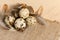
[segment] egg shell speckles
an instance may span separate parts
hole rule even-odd
[[[37,21],[35,17],[33,16],[29,16],[26,20],[28,25],[32,25],[37,23]]]
[[[15,28],[22,29],[26,27],[26,23],[24,19],[20,18],[18,18],[17,20],[16,18],[15,24],[14,22]]]
[[[19,16],[25,19],[25,18],[29,17],[29,10],[26,8],[22,8],[19,12]]]
[[[8,15],[10,16],[6,16],[5,19],[6,24],[7,22],[7,21],[12,25],[14,23],[15,19],[15,17]]]

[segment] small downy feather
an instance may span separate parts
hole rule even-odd
[[[43,10],[43,6],[40,6],[38,10],[35,12],[35,16],[39,24],[41,24],[47,26],[48,25],[46,21],[43,17],[41,17]]]

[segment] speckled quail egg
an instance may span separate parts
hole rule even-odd
[[[19,12],[19,16],[25,19],[25,18],[29,17],[29,10],[26,8],[22,8]]]
[[[20,18],[16,19],[16,20],[14,24],[15,28],[18,30],[24,30],[26,27],[26,23],[24,19],[23,18]]]
[[[29,16],[26,20],[28,25],[32,25],[36,24],[37,21],[35,17],[33,16]]]
[[[5,16],[4,21],[7,26],[9,26],[9,28],[12,28],[12,26],[15,20],[15,17],[14,17],[10,15],[9,16]]]

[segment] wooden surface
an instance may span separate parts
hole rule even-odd
[[[6,30],[1,27],[0,28],[0,40],[57,40],[58,36],[58,32],[60,31],[60,23],[57,22],[47,21],[48,25],[47,27],[39,24],[37,23],[36,25],[30,26],[23,32],[13,31]]]

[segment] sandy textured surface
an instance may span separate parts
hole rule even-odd
[[[39,24],[33,25],[34,26],[29,26],[24,32],[12,31],[6,30],[1,27],[0,28],[0,40],[60,40],[59,37],[60,39],[60,23],[57,22],[47,21],[48,25],[47,27]]]

